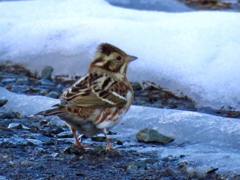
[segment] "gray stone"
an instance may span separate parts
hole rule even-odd
[[[161,134],[157,131],[153,129],[148,129],[146,128],[141,130],[136,134],[136,138],[139,142],[156,143],[157,143],[165,145],[171,143],[173,140],[174,142],[174,138],[166,136]]]
[[[45,66],[43,70],[42,71],[42,79],[46,79],[51,80],[52,79],[51,76],[54,69],[52,68],[54,67],[49,66]]]

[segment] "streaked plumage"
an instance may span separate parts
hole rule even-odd
[[[38,113],[38,115],[42,115],[46,116],[53,115],[57,115],[69,125],[73,133],[77,146],[84,147],[77,139],[76,131],[87,136],[91,136],[103,132],[107,141],[107,149],[113,149],[106,135],[106,131],[115,125],[116,125],[120,117],[127,112],[133,100],[133,90],[129,82],[126,77],[126,72],[128,63],[138,58],[128,55],[118,48],[108,43],[104,43],[99,45],[94,58],[89,67],[87,74],[82,77],[61,95],[60,104],[55,105],[53,109],[46,110]]]

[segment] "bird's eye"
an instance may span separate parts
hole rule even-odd
[[[117,60],[121,60],[121,56],[117,56],[116,60],[117,58]]]

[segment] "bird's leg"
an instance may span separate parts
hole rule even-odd
[[[72,128],[71,129],[71,130],[73,134],[75,141],[75,146],[78,147],[83,148],[83,149],[92,145],[93,144],[87,144],[85,145],[81,144],[79,140],[78,139],[78,135],[77,137],[76,130]]]
[[[75,141],[75,146],[77,147],[84,148],[84,144],[83,146],[79,141],[77,136],[76,131],[75,129],[71,128],[71,130],[73,134]]]
[[[107,136],[106,128],[104,128],[103,131],[105,137],[107,142],[106,150],[115,150],[112,146]]]

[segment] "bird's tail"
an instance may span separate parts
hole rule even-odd
[[[34,115],[41,115],[46,116],[57,115],[63,113],[60,108],[52,108],[54,109],[50,109],[43,111],[41,111]]]

